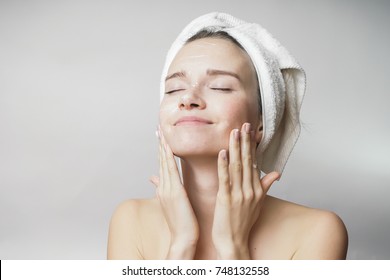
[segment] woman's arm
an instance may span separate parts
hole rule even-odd
[[[272,172],[268,174],[261,179],[255,161],[255,155],[256,145],[253,132],[249,123],[245,123],[240,132],[237,128],[231,132],[229,143],[229,156],[224,149],[219,153],[218,162],[219,189],[217,195],[212,232],[212,239],[219,259],[250,259],[248,244],[251,230],[258,218],[267,193],[271,186],[280,176],[277,172]]]
[[[184,187],[181,182],[180,177],[173,154],[169,146],[165,142],[164,136],[159,130],[160,150],[160,164],[159,177],[155,176],[151,177],[151,181],[156,187],[156,194],[164,216],[170,231],[170,242],[167,254],[165,259],[193,259],[196,249],[199,234],[198,223]],[[121,204],[116,210],[113,215],[110,223],[107,259],[144,259],[137,244],[142,244],[140,238],[141,224],[139,216],[139,202],[135,200],[131,200]]]
[[[160,203],[161,208],[170,231],[171,236],[169,249],[167,254],[166,259],[193,259],[194,257],[199,236],[199,228],[198,223],[185,189],[181,181],[178,169],[174,157],[173,153],[169,146],[165,141],[164,136],[160,130],[158,131],[159,145],[159,155],[160,162],[159,177],[154,176],[150,179],[156,187],[156,195]]]

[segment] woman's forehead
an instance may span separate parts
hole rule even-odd
[[[184,57],[197,59],[198,58],[206,57],[211,58],[224,58],[228,57],[232,61],[246,59],[244,58],[250,59],[248,55],[241,49],[233,43],[225,39],[217,38],[203,38],[187,43],[180,49],[175,58],[174,61],[178,58],[182,58]]]
[[[228,40],[219,38],[204,38],[195,40],[184,45],[177,54],[169,67],[168,76],[177,71],[186,71],[186,68],[190,68],[195,67],[209,69],[217,69],[229,71],[238,71],[242,72],[241,75],[250,70],[248,74],[254,70],[253,65],[249,56],[246,52],[237,46],[232,42]]]

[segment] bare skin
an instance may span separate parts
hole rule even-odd
[[[251,259],[269,259],[273,260],[304,259],[345,259],[347,247],[347,236],[343,222],[334,213],[308,208],[269,196],[267,196],[263,206],[263,211],[251,233],[248,245]],[[170,242],[170,231],[161,210],[158,199],[132,200],[126,201],[119,205],[111,221],[108,255],[108,259],[165,259],[168,253]],[[199,245],[193,259],[217,259],[217,254],[214,246],[207,246],[207,240],[203,240]]]
[[[325,211],[312,209],[268,196],[267,192],[280,176],[277,172],[271,172],[260,179],[255,159],[255,150],[262,137],[262,123],[257,106],[257,82],[253,66],[247,54],[233,43],[224,39],[204,38],[189,43],[182,48],[171,64],[166,81],[166,93],[160,107],[160,127],[159,131],[160,163],[159,176],[154,176],[150,179],[156,187],[156,198],[148,200],[130,200],[123,203],[117,208],[111,220],[108,245],[108,259],[345,259],[348,240],[344,224],[335,214]],[[174,159],[174,155],[181,158],[183,182]]]

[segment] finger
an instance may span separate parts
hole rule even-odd
[[[231,190],[237,192],[241,192],[242,176],[242,167],[240,151],[240,131],[237,129],[233,129],[230,135],[229,148],[229,171],[231,182],[232,183]]]
[[[163,163],[162,154],[162,146],[160,134],[159,129],[158,129],[156,133],[158,137],[159,143],[159,176],[160,176],[162,183],[164,180]]]
[[[156,188],[160,187],[159,186],[159,181],[160,181],[158,176],[153,175],[153,177],[152,175],[149,179],[151,183],[155,185]]]
[[[175,159],[172,151],[168,144],[166,142],[164,135],[163,135],[160,130],[160,133],[162,141],[163,152],[164,158],[163,157],[164,163],[165,173],[169,181],[169,183],[170,187],[177,186],[181,185],[181,181],[179,173]]]
[[[230,190],[229,172],[229,168],[226,150],[221,150],[218,155],[218,169],[219,187],[219,191],[218,189],[219,194],[228,194]]]
[[[251,138],[251,127],[250,123],[244,123],[241,130],[241,137],[240,141],[241,145],[241,150],[242,172],[242,187],[244,191],[249,192],[253,192],[252,175],[253,168],[252,161]]]
[[[265,193],[267,193],[273,183],[280,178],[280,174],[279,173],[274,171],[274,172],[269,173],[264,176],[261,180],[261,185],[264,192]]]
[[[162,130],[159,130],[160,140],[160,166],[161,170],[160,181],[162,178],[163,187],[161,191],[166,192],[168,192],[170,189],[171,184],[170,183],[170,179],[168,170],[167,166],[166,153],[165,145],[163,135],[161,131]]]
[[[255,137],[255,132],[253,131],[251,131],[251,140],[252,160],[252,180],[253,188],[255,192],[255,194],[262,194],[263,191],[261,187],[260,180],[260,172],[259,167],[257,164],[257,158],[256,154],[257,144]]]
[[[250,133],[251,149],[252,161],[252,165],[253,169],[254,169],[258,170],[257,161],[256,153],[257,145],[255,138],[255,132],[252,130]]]
[[[181,185],[181,181],[180,176],[178,169],[173,152],[168,144],[166,144],[165,147],[166,153],[166,157],[168,168],[169,175],[172,183],[176,186],[177,186]]]
[[[155,188],[156,196],[159,197],[159,177],[158,177],[154,175],[149,178],[149,179],[151,183],[155,185],[156,189]]]

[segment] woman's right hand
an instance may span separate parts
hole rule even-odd
[[[171,234],[170,246],[167,259],[193,259],[195,252],[197,243],[199,236],[199,228],[197,220],[185,189],[181,181],[178,169],[174,157],[173,153],[166,141],[160,129],[157,132],[159,140],[159,177],[153,175],[150,179],[152,183],[156,186],[156,194],[159,200],[162,209]]]

